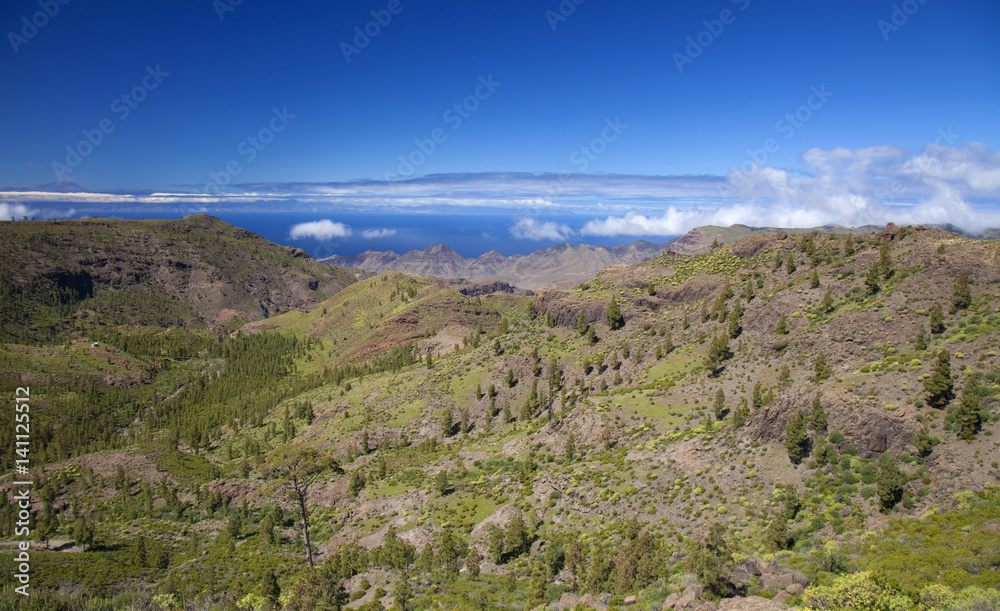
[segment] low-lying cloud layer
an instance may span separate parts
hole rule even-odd
[[[727,203],[681,206],[669,204],[659,215],[630,211],[624,215],[589,221],[580,230],[583,235],[608,236],[664,236],[682,233],[695,226],[711,224],[726,226],[737,223],[749,225],[805,228],[830,224],[854,226],[892,222],[903,224],[952,224],[973,232],[1000,225],[1000,154],[976,143],[959,147],[928,146],[919,155],[910,155],[906,150],[889,147],[872,147],[859,149],[807,150],[801,158],[808,171],[797,175],[783,169],[756,166],[748,172],[732,171],[727,175],[727,185],[732,194]]]
[[[748,170],[732,170],[725,176],[663,176],[503,173],[441,174],[400,181],[361,180],[330,183],[260,183],[237,185],[232,193],[163,193],[137,194],[0,192],[0,218],[20,217],[35,204],[71,204],[85,215],[96,210],[198,212],[304,212],[334,215],[343,212],[398,214],[418,212],[447,213],[462,210],[486,210],[511,214],[510,234],[518,239],[561,241],[571,236],[673,236],[703,224],[802,227],[836,224],[852,226],[893,222],[900,224],[952,224],[972,232],[1000,225],[1000,153],[975,142],[952,146],[929,145],[917,152],[886,146],[824,150],[816,148],[803,152],[798,169],[754,166]],[[291,237],[342,238],[351,236],[350,227],[333,219],[293,226]],[[393,229],[368,229],[360,235],[369,239],[391,237]],[[575,226],[565,223],[569,214],[591,217]]]

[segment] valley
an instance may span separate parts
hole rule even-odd
[[[176,221],[35,221],[0,224],[2,302],[0,372],[5,389],[32,386],[33,608],[70,609],[86,600],[114,608],[359,609],[642,608],[673,609],[987,609],[1000,603],[1000,357],[1000,243],[922,227],[755,231],[748,228],[698,228],[673,245],[629,245],[630,258],[575,279],[574,262],[597,265],[572,246],[556,267],[566,282],[530,285],[458,281],[468,260],[405,270],[336,267],[201,214]],[[15,506],[8,491],[0,508],[0,536],[12,541]],[[0,436],[13,448],[12,413]],[[16,595],[6,588],[0,599],[13,606]],[[10,474],[14,455],[0,461]]]

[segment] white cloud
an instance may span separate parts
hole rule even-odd
[[[599,236],[627,235],[650,236],[676,235],[701,224],[802,227],[837,223],[843,225],[952,223],[970,231],[1000,225],[1000,153],[976,142],[947,146],[931,144],[916,152],[889,146],[805,150],[799,169],[754,166],[747,171],[733,170],[725,176],[666,176],[508,173],[440,174],[399,181],[362,180],[331,183],[268,183],[240,185],[243,193],[84,193],[0,192],[0,211],[35,206],[35,216],[71,203],[80,214],[160,210],[208,213],[274,211],[337,214],[347,211],[394,213],[446,213],[460,209],[504,210],[519,216],[508,231],[518,239],[563,241],[576,233],[564,223],[538,220],[547,215],[574,213],[601,215],[583,226],[580,234]],[[331,220],[295,226],[293,237],[343,238],[351,235],[349,227]],[[367,238],[390,237],[377,228],[360,233]]]
[[[951,147],[929,145],[918,154],[887,146],[852,149],[838,148],[827,151],[814,148],[805,152],[801,158],[811,171],[794,175],[785,169],[755,166],[748,171],[733,170],[726,176],[733,196],[712,206],[710,202],[683,206],[669,203],[660,215],[630,211],[624,215],[588,221],[579,232],[584,235],[605,236],[665,236],[681,234],[698,225],[745,225],[802,228],[832,224],[850,226],[881,225],[890,221],[900,224],[953,224],[971,232],[1000,225],[1000,214],[995,199],[990,207],[976,207],[969,199],[1000,196],[1000,154],[977,142]]]
[[[387,229],[383,228],[381,229],[369,229],[362,232],[362,237],[366,239],[373,239],[384,238],[393,236],[397,233],[397,229]]]
[[[12,217],[17,220],[21,220],[26,216],[31,217],[36,215],[38,211],[36,209],[30,208],[20,203],[0,203],[0,220],[9,221]]]
[[[308,222],[295,225],[290,228],[290,237],[296,240],[311,237],[320,240],[329,240],[335,238],[345,238],[351,236],[352,232],[349,226],[339,222],[334,222],[328,219],[323,220]]]
[[[567,224],[550,221],[539,221],[530,217],[520,217],[515,219],[514,225],[509,227],[510,234],[516,239],[535,240],[542,240],[563,241],[568,239],[574,233]]]

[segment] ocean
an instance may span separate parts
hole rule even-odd
[[[595,219],[596,215],[560,215],[534,217],[538,222],[555,223],[557,227],[567,226],[573,233],[562,232],[563,239],[528,239],[515,237],[511,231],[518,216],[491,213],[475,214],[406,213],[392,215],[368,213],[331,213],[243,212],[209,211],[208,213],[236,226],[250,230],[275,243],[302,248],[316,259],[334,255],[353,255],[368,250],[382,251],[391,250],[401,254],[410,250],[445,243],[464,257],[472,258],[494,249],[504,255],[525,254],[560,243],[616,246],[632,242],[639,238],[628,236],[603,237],[599,236],[580,236],[579,230],[585,222]],[[350,227],[350,236],[319,239],[312,237],[293,238],[290,232],[293,226],[326,219]],[[111,216],[121,218],[179,218],[180,214],[167,212],[127,213],[116,212],[105,215],[91,213],[86,216]],[[671,238],[657,236],[644,239],[659,243],[665,242]]]

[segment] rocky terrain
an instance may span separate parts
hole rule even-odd
[[[52,336],[71,320],[78,326],[132,321],[163,326],[208,326],[233,329],[244,323],[321,302],[357,279],[360,270],[348,271],[318,264],[304,251],[272,244],[257,235],[203,214],[172,221],[139,221],[116,219],[87,219],[0,223],[0,338],[34,339]]]
[[[413,250],[401,255],[391,252],[367,251],[358,255],[348,256],[335,255],[320,261],[333,265],[362,269],[372,272],[391,270],[443,278],[463,278],[469,280],[502,280],[524,289],[535,289],[546,286],[572,286],[590,278],[607,265],[636,263],[660,254],[669,247],[670,243],[656,244],[639,240],[630,244],[610,248],[601,246],[563,244],[535,251],[527,255],[504,256],[494,250],[472,259],[466,259],[445,244],[431,246],[423,250]]]
[[[1000,361],[1000,242],[972,239],[939,229],[889,226],[865,233],[756,232],[728,241],[711,227],[700,230],[689,243],[711,241],[698,255],[664,252],[638,263],[611,265],[574,286],[518,290],[505,281],[470,283],[392,271],[370,273],[323,299],[245,324],[236,334],[141,320],[86,328],[51,325],[63,335],[31,347],[9,339],[0,372],[11,387],[31,381],[40,494],[33,507],[40,541],[59,541],[59,551],[36,551],[38,584],[53,601],[71,600],[62,583],[163,608],[469,608],[847,609],[989,609],[1000,604]],[[296,252],[285,252],[280,259],[295,270]]]

